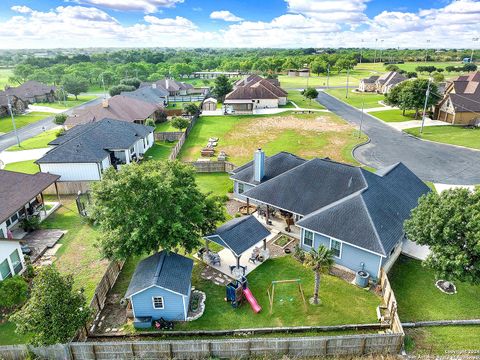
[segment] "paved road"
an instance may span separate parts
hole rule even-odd
[[[480,151],[476,151],[447,145],[423,141],[399,131],[364,113],[363,130],[371,139],[370,143],[358,147],[354,152],[355,158],[362,163],[375,168],[387,166],[401,161],[419,176],[423,180],[437,183],[465,185],[480,184]],[[361,111],[350,106],[324,92],[320,92],[317,101],[334,113],[357,126],[360,125]]]
[[[57,125],[53,121],[53,116],[51,116],[21,128],[17,131],[20,141],[23,141],[32,137],[36,136],[44,131],[54,129]],[[13,131],[11,132],[0,135],[0,152],[8,148],[13,145],[17,145],[17,140]],[[70,109],[65,113],[70,114],[75,109],[79,109],[88,106],[100,103],[102,99],[98,98],[83,104]]]

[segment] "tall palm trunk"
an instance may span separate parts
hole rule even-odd
[[[318,304],[319,302],[319,296],[320,278],[320,273],[319,269],[314,271],[315,275],[314,292],[313,302],[314,304]]]

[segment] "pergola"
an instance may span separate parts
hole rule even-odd
[[[230,250],[236,259],[236,268],[240,269],[240,259],[243,253],[257,244],[263,241],[263,249],[266,250],[266,238],[272,233],[252,215],[247,216],[236,218],[228,222],[221,226],[213,233],[204,237],[206,241],[206,248],[208,252],[208,243],[211,241],[220,245],[225,248]]]

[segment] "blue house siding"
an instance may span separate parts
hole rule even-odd
[[[245,201],[246,201],[246,197],[239,192],[239,183],[241,182],[235,181],[234,182],[234,197],[240,200]],[[242,183],[244,188],[243,191],[244,192],[251,189],[255,187],[255,186],[243,183]],[[252,205],[254,202],[255,201],[252,201]]]
[[[184,299],[187,304],[189,303],[189,297],[174,293],[165,289],[154,286],[131,296],[131,301],[133,310],[135,317],[152,317],[152,320],[156,320],[162,317],[167,320],[185,320],[186,316],[186,308],[184,304]],[[154,309],[152,297],[161,296],[163,297],[164,307],[163,309]]]
[[[335,263],[355,271],[359,270],[361,267],[361,263],[364,263],[364,269],[369,272],[372,277],[377,278],[380,276],[379,272],[383,257],[379,255],[361,249],[353,246],[345,242],[342,242],[340,258],[334,257]],[[314,232],[314,237],[313,248],[318,249],[319,245],[323,245],[328,249],[330,249],[330,237],[328,237]],[[302,239],[301,246],[305,251],[309,251],[311,247],[304,244],[304,239],[305,229],[302,229]]]

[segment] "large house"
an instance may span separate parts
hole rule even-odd
[[[10,103],[12,110],[14,114],[20,114],[24,112],[28,106],[28,103],[18,97],[14,95],[9,95],[4,91],[0,91],[0,117],[4,117],[10,115],[8,104]]]
[[[257,75],[250,75],[235,82],[233,91],[225,96],[224,104],[227,112],[230,113],[251,113],[256,109],[277,108],[281,105],[286,105],[288,93],[280,87],[275,79],[265,79]]]
[[[418,199],[431,190],[405,166],[399,163],[372,173],[364,169],[326,159],[317,158],[306,160],[286,152],[282,152],[267,158],[261,149],[255,152],[254,160],[234,170],[231,175],[234,185],[234,196],[239,200],[254,204],[265,209],[267,223],[271,223],[272,216],[268,214],[274,209],[285,217],[288,226],[293,222],[301,242],[301,247],[306,251],[323,245],[332,250],[336,264],[352,271],[364,269],[374,278],[379,278],[382,267],[386,272],[391,267],[400,252],[404,238],[403,223],[410,215],[411,210],[417,206]]]
[[[156,84],[152,84],[152,86],[146,86],[138,88],[134,91],[126,92],[122,92],[120,95],[128,97],[161,106],[167,106],[168,102],[169,92],[163,88],[154,86]]]
[[[480,124],[480,72],[475,72],[468,75],[461,76],[446,85],[443,98],[435,107],[434,116],[435,119],[448,122],[457,125],[476,125]]]
[[[11,229],[19,223],[25,216],[37,214],[44,204],[42,192],[52,185],[56,183],[60,176],[45,173],[27,174],[3,170],[0,170],[0,238],[7,238]]]
[[[164,108],[163,104],[153,103],[144,99],[141,95],[136,96],[126,95],[115,95],[108,99],[104,99],[101,104],[92,105],[85,108],[76,110],[72,115],[68,117],[64,125],[68,129],[78,125],[86,124],[99,121],[106,118],[141,124],[145,124],[147,119],[151,119],[156,120],[160,117],[160,113]]]
[[[403,81],[407,80],[407,77],[395,71],[391,71],[386,73],[381,76],[371,76],[367,78],[361,80],[358,90],[364,92],[375,92],[383,94],[389,93],[391,89]]]
[[[174,79],[165,78],[151,83],[149,82],[145,82],[140,85],[140,88],[147,87],[153,87],[159,89],[163,89],[169,92],[169,96],[173,97],[184,96],[196,94],[205,95],[209,89],[203,88],[196,88],[191,84],[174,80]]]
[[[56,146],[36,162],[40,167],[41,171],[59,175],[61,181],[90,181],[101,180],[104,171],[113,166],[117,169],[121,166],[140,160],[148,149],[154,145],[153,127],[112,119],[104,119],[97,122],[77,126],[48,144]]]
[[[17,87],[6,87],[5,91],[8,95],[12,95],[17,97],[28,103],[47,102],[54,102],[56,98],[55,92],[57,87],[53,86],[44,84],[34,80],[30,80]]]

